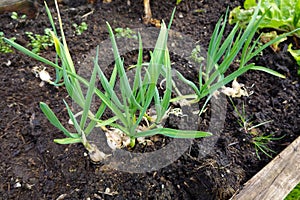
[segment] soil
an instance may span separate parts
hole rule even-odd
[[[174,162],[163,168],[144,173],[130,173],[112,169],[104,165],[92,163],[88,157],[84,156],[85,150],[81,144],[61,145],[52,142],[56,138],[62,138],[63,134],[50,124],[39,108],[39,102],[46,102],[65,125],[69,119],[62,99],[70,101],[64,87],[54,87],[48,84],[40,87],[40,81],[32,72],[33,66],[42,66],[40,63],[14,50],[13,53],[1,54],[0,77],[1,86],[0,121],[0,140],[1,144],[0,165],[0,199],[165,199],[228,199],[243,186],[243,184],[267,164],[272,159],[259,152],[261,160],[257,157],[251,135],[242,130],[238,123],[238,119],[228,98],[225,124],[218,140],[209,154],[200,158],[202,139],[196,139],[188,150]],[[273,133],[275,138],[285,136],[281,140],[272,141],[268,146],[277,153],[270,153],[273,157],[291,143],[300,133],[300,101],[299,76],[297,76],[297,64],[286,51],[288,43],[283,43],[281,52],[275,53],[268,47],[255,61],[258,65],[267,66],[287,76],[286,80],[256,71],[249,71],[237,80],[250,88],[254,93],[248,97],[234,99],[235,104],[241,109],[244,103],[245,111],[254,124],[269,120],[273,122],[257,128],[257,132],[269,134]],[[143,6],[142,1],[129,1],[114,0],[109,4],[98,2],[93,8],[84,1],[73,1],[60,7],[64,28],[74,63],[82,62],[86,55],[102,41],[107,40],[108,36],[105,22],[108,21],[112,27],[146,28],[150,26],[142,24]],[[208,1],[189,0],[181,2],[178,6],[172,26],[173,30],[182,33],[196,41],[203,47],[207,48],[214,26],[227,7],[232,8],[242,4],[242,1],[230,1],[226,0]],[[30,41],[24,32],[28,31],[39,34],[44,34],[44,29],[50,27],[43,5],[39,5],[37,17],[23,21],[12,20],[9,13],[0,15],[1,22],[0,29],[8,37],[16,37],[16,42],[26,46]],[[151,6],[154,17],[168,22],[176,1],[153,0]],[[88,25],[88,30],[81,35],[74,35],[73,23],[80,24],[84,20]],[[39,54],[51,60],[55,60],[55,53],[52,46],[43,51]],[[194,82],[198,80],[188,68],[182,68]],[[164,138],[159,138],[152,150],[163,146]],[[179,66],[185,66],[185,62],[172,56]],[[208,125],[204,117],[201,129],[207,129]],[[94,12],[85,18],[80,17],[91,11],[94,8]],[[146,147],[138,147],[133,151],[145,151]],[[54,70],[48,67],[49,72],[54,76]],[[52,13],[55,13],[54,7],[50,6]]]

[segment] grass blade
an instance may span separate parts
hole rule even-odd
[[[110,125],[118,120],[118,118],[119,117],[116,116],[112,117],[106,120],[100,120],[96,118],[91,117],[91,120],[95,121],[97,125],[95,126],[100,127],[101,127]]]
[[[80,138],[65,138],[61,139],[54,139],[54,142],[60,144],[69,144],[82,143],[82,139]]]
[[[104,112],[106,108],[107,107],[105,103],[101,103],[101,104],[96,113],[94,117],[94,119],[100,119]],[[116,67],[114,67],[109,83],[111,87],[114,87],[116,81],[117,71]],[[85,130],[85,134],[88,135],[92,130],[95,127],[96,123],[93,119],[89,124]],[[99,72],[99,68],[101,72],[101,70],[98,64],[98,62],[97,61],[96,67],[98,68],[98,72]],[[105,96],[108,97],[109,97],[109,95],[106,91]],[[100,78],[101,80],[101,76],[99,76]]]
[[[133,107],[137,107],[140,109],[142,109],[141,105],[137,103],[136,99],[134,98],[133,93],[131,88],[124,68],[123,63],[119,54],[119,53],[115,39],[111,26],[110,26],[108,22],[107,25],[111,41],[114,55],[115,61],[115,63],[117,67],[120,80],[120,84],[121,94],[125,108],[124,106],[125,111],[127,108],[126,109],[127,100],[130,105],[128,106]]]
[[[53,125],[64,133],[67,137],[74,138],[79,138],[80,136],[80,135],[72,133],[69,132],[60,122],[57,118],[55,114],[53,112],[49,107],[48,105],[42,102],[40,102],[40,107],[42,111],[48,119],[52,125]]]
[[[201,95],[200,91],[196,85],[197,84],[195,84],[191,81],[185,78],[181,73],[176,70],[176,73],[179,79],[192,88],[199,97]]]
[[[78,133],[83,134],[85,133],[82,133],[82,128],[81,130],[80,126],[77,121],[76,118],[72,112],[70,108],[64,99],[63,101],[67,109],[68,114],[73,124],[73,125],[75,128],[77,132]]]
[[[171,98],[172,90],[172,79],[171,68],[171,64],[170,60],[169,53],[168,49],[166,49],[165,54],[165,60],[164,64],[166,71],[166,78],[165,76],[166,82],[166,86],[163,97],[161,103],[162,114],[159,116],[158,114],[157,117],[157,122],[160,122],[161,119],[161,117],[162,119],[166,112],[169,108]]]
[[[140,132],[136,134],[136,137],[145,137],[154,135],[159,134],[170,137],[175,138],[198,138],[212,136],[212,134],[208,132],[201,131],[185,130],[180,130],[168,128],[158,128],[156,129],[149,130],[141,132]]]
[[[285,76],[271,69],[261,66],[253,66],[249,68],[252,70],[257,70],[265,72],[272,75],[276,76],[280,78],[286,78]]]
[[[145,101],[144,96],[144,88],[142,84],[142,74],[141,74],[143,58],[143,50],[142,41],[140,33],[138,33],[139,43],[139,50],[137,63],[136,68],[135,76],[133,86],[133,92],[134,96],[138,99],[140,99],[136,101],[140,102],[141,105],[143,105]]]
[[[10,45],[15,48],[19,51],[31,57],[36,60],[51,66],[56,68],[61,69],[58,65],[34,53],[26,48],[25,48],[17,43],[9,39],[5,38],[3,38],[4,41]]]
[[[75,87],[74,83],[72,81],[69,77],[67,73],[65,65],[63,65],[63,76],[66,89],[68,93],[75,102],[82,108],[84,108],[84,97],[82,91],[83,90],[79,90],[79,92]]]
[[[95,85],[97,72],[97,68],[95,67],[96,63],[98,60],[98,47],[97,49],[97,53],[96,57],[94,61],[94,67],[90,81],[90,83],[88,87],[88,89],[85,100],[84,106],[83,113],[81,117],[80,126],[82,130],[86,127],[85,126],[88,116],[88,112],[89,113],[92,101],[92,99],[95,89]]]
[[[56,36],[57,34],[57,32],[55,27],[55,23],[54,23],[52,15],[48,6],[46,2],[46,0],[44,3],[46,12],[49,20],[52,27],[53,32],[54,32]]]

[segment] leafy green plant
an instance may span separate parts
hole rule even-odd
[[[4,39],[4,33],[0,31],[0,52],[3,53],[10,53],[14,51],[12,50],[10,45],[6,43],[5,43],[3,39]],[[14,38],[11,38],[9,39],[13,41],[17,38],[12,37]]]
[[[286,200],[300,200],[300,182],[288,195],[285,199]]]
[[[30,40],[30,42],[28,46],[32,47],[32,52],[37,53],[38,53],[43,49],[47,50],[49,46],[53,46],[53,42],[51,34],[51,29],[47,28],[44,30],[45,34],[44,35],[34,34],[31,32],[25,32],[25,33]]]
[[[259,70],[284,79],[284,76],[268,68],[255,65],[255,63],[249,63],[251,59],[260,54],[265,48],[281,39],[290,33],[282,35],[274,39],[263,45],[259,45],[259,38],[254,40],[254,36],[263,18],[257,19],[260,8],[260,2],[255,9],[251,19],[248,24],[245,30],[241,29],[237,23],[228,35],[223,41],[223,38],[227,20],[228,11],[225,16],[225,20],[220,19],[216,25],[210,41],[206,59],[205,62],[199,63],[200,67],[199,72],[199,79],[198,86],[194,83],[184,78],[184,76],[178,72],[177,73],[178,77],[195,91],[195,94],[183,95],[173,100],[178,100],[178,98],[185,99],[191,99],[192,102],[197,102],[204,97],[208,96],[207,100],[209,100],[214,93],[219,89],[235,79],[249,70]],[[232,62],[239,62],[239,68],[226,76],[225,74],[228,70]]]
[[[138,39],[138,38],[135,32],[131,29],[127,27],[128,28],[119,28],[121,27],[117,28],[114,29],[115,35],[118,38],[123,38],[121,37],[130,38]]]
[[[86,22],[82,22],[82,23],[78,25],[79,24],[74,23],[72,24],[75,29],[75,31],[76,35],[80,35],[89,28],[88,27],[88,26]]]
[[[25,20],[27,16],[24,14],[20,16],[19,16],[17,12],[12,12],[11,14],[11,18],[18,21],[24,21]]]
[[[282,1],[274,0],[261,0],[261,5],[256,19],[261,21],[257,29],[269,28],[274,29],[281,32],[288,32],[292,31],[294,36],[300,37],[300,1],[298,0],[280,0]],[[235,8],[230,12],[229,23],[233,24],[237,23],[240,27],[245,28],[250,21],[258,4],[255,0],[244,0],[244,10],[240,6]],[[298,50],[293,50],[291,44],[289,47],[289,51],[298,63],[299,67],[298,73],[300,76],[300,66],[299,59],[300,55]],[[278,37],[276,32],[272,31],[268,33],[263,33],[269,35],[269,37],[274,38]],[[276,45],[277,46],[285,38],[281,38]]]
[[[250,134],[252,137],[252,143],[254,144],[257,157],[260,159],[259,152],[260,151],[269,157],[271,158],[273,157],[269,154],[272,153],[276,153],[276,152],[269,148],[268,145],[271,141],[278,140],[282,139],[283,137],[278,138],[274,137],[273,138],[273,134],[268,134],[260,133],[258,129],[257,128],[268,123],[272,123],[272,120],[267,121],[254,125],[252,120],[247,115],[245,109],[245,105],[243,102],[241,112],[234,103],[232,99],[230,97],[230,100],[233,106],[235,113],[236,114],[238,119],[237,121],[239,125],[245,133]]]
[[[294,30],[300,27],[300,4],[298,0],[280,0],[282,1],[274,0],[261,0],[261,5],[257,16],[257,20],[262,19],[258,27],[259,29],[264,28],[270,28],[278,30],[282,32],[289,32]],[[256,0],[244,0],[244,10],[240,6],[235,8],[230,12],[229,22],[230,24],[239,23],[240,27],[246,28],[247,24],[250,22],[256,8],[258,4]],[[300,31],[295,31],[293,34],[299,37],[300,35]]]
[[[62,144],[82,143],[89,152],[91,157],[95,162],[104,159],[105,155],[94,146],[88,142],[86,138],[96,126],[100,127],[106,131],[112,131],[118,129],[130,137],[130,144],[132,147],[135,143],[135,138],[150,136],[157,134],[161,134],[169,137],[178,138],[194,138],[211,136],[208,132],[189,130],[180,130],[163,127],[160,123],[167,115],[170,108],[170,102],[172,91],[171,63],[167,46],[168,29],[163,22],[160,32],[154,51],[151,54],[151,59],[149,65],[143,66],[143,52],[141,38],[139,34],[139,51],[137,64],[135,70],[134,80],[132,86],[126,74],[122,59],[119,54],[114,35],[112,29],[107,22],[107,25],[112,45],[115,62],[115,66],[109,80],[98,65],[98,57],[99,47],[94,60],[94,68],[89,82],[77,74],[69,52],[63,30],[57,2],[56,5],[62,42],[60,42],[51,14],[46,4],[46,8],[53,30],[51,33],[57,54],[61,62],[61,66],[56,62],[54,63],[34,53],[10,40],[6,39],[4,40],[24,53],[36,59],[57,69],[58,76],[62,76],[64,84],[70,97],[81,107],[82,111],[80,112],[81,118],[77,121],[78,114],[74,114],[66,102],[64,101],[70,118],[77,133],[72,133],[65,128],[58,119],[48,105],[41,102],[40,107],[51,123],[65,134],[66,138],[60,139],[55,139],[55,142]],[[101,99],[102,103],[94,115],[90,109],[92,102],[92,98],[94,94]],[[161,96],[159,92],[159,77],[165,78],[166,87]],[[110,119],[103,120],[102,116],[106,109],[110,109],[113,115]],[[104,92],[95,87],[96,78],[98,77],[104,90]],[[153,103],[157,115],[146,115]],[[85,96],[82,91],[82,85],[89,87]],[[119,90],[115,87],[118,79],[120,83]],[[114,128],[109,130],[106,126]],[[143,76],[143,70],[145,75]]]

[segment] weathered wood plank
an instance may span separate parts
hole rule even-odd
[[[258,173],[246,183],[243,189],[231,198],[233,200],[260,200],[264,199],[281,200],[285,198],[289,193],[300,181],[300,137],[299,137],[292,143],[283,151],[277,156],[266,166]]]
[[[36,13],[37,9],[37,6],[36,1],[30,0],[0,0],[0,14],[12,12],[14,11],[20,13],[25,14],[29,17],[34,17]]]

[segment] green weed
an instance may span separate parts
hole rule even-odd
[[[30,44],[29,42],[28,46],[32,47],[32,52],[34,53],[38,53],[42,50],[47,50],[49,46],[53,46],[53,41],[50,33],[51,31],[51,29],[47,28],[44,30],[45,34],[44,35],[34,34],[31,32],[25,32],[25,33],[30,40]]]

